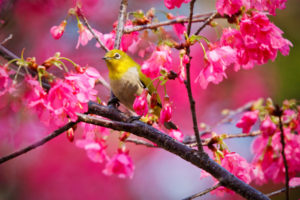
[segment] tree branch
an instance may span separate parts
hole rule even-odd
[[[58,136],[72,127],[80,121],[75,121],[77,122],[70,122],[65,125],[62,127],[56,130],[52,133],[41,140],[26,147],[13,153],[6,156],[0,158],[0,164],[2,164],[7,161],[17,157],[42,145],[49,141]]]
[[[133,144],[139,145],[143,145],[147,147],[158,148],[158,147],[150,143],[143,140],[141,140],[133,138],[128,138],[124,141],[126,142],[135,143]]]
[[[189,197],[182,199],[185,200],[191,200],[198,197],[202,196],[216,189],[221,186],[221,183],[219,183],[215,185],[209,188],[208,188],[205,190],[199,193],[193,195]]]
[[[135,26],[130,28],[125,28],[123,32],[127,34],[135,31],[139,31],[149,29],[155,29],[159,27],[164,26],[171,25],[179,23],[188,23],[190,18],[188,17],[183,17],[185,18],[179,17],[177,17],[177,18],[156,23]],[[193,16],[192,19],[192,23],[199,22],[203,22],[210,16],[216,12],[208,12],[210,13],[198,14]],[[216,15],[215,17],[221,17],[220,15]]]
[[[214,12],[207,18],[206,19],[204,22],[195,33],[195,35],[197,35],[211,22],[215,17],[219,16],[218,12],[214,11],[216,12]]]
[[[280,189],[276,191],[266,194],[267,198],[268,197],[274,196],[283,192],[286,192],[286,187],[281,189]],[[300,188],[300,185],[295,185],[297,186],[293,186],[289,187],[289,189],[293,189]]]
[[[126,21],[126,17],[125,19],[127,6],[128,5],[128,1],[126,0],[121,0],[120,10],[119,12],[118,23],[116,31],[116,36],[114,45],[114,49],[118,49],[120,48],[121,40],[123,34],[124,28]]]
[[[170,152],[179,156],[183,159],[189,162],[198,167],[203,169],[219,180],[222,185],[231,189],[247,199],[269,199],[258,191],[242,181],[233,175],[214,161],[204,152],[198,152],[175,140],[169,136],[156,129],[155,128],[140,121],[136,121],[129,123],[122,121],[115,121],[115,119],[123,119],[123,116],[120,116],[121,112],[115,112],[115,109],[105,106],[97,105],[98,113],[102,116],[108,116],[107,119],[99,118],[92,116],[82,114],[78,114],[79,119],[84,122],[105,127],[110,128],[114,130],[123,131],[129,132],[137,136],[142,137],[156,144],[160,147]]]
[[[103,43],[98,36],[93,30],[89,23],[88,22],[87,18],[85,16],[81,10],[80,10],[81,14],[81,18],[83,19],[85,25],[93,36],[97,41],[102,49],[106,52],[110,51],[109,50]],[[79,7],[77,8],[80,9]]]
[[[186,55],[190,58],[188,63],[186,64],[186,68],[187,80],[185,80],[185,83],[189,99],[191,114],[192,112],[192,117],[194,133],[196,138],[198,150],[202,153],[203,149],[201,141],[199,134],[197,119],[195,108],[195,102],[193,98],[192,92],[191,85],[190,68],[192,56],[191,58],[190,53],[190,49],[189,45],[186,49]],[[190,3],[190,13],[188,25],[187,30],[187,34],[189,37],[191,30],[192,22],[193,12],[195,1],[196,0],[192,0]]]

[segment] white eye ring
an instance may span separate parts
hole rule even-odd
[[[122,56],[118,53],[115,53],[114,56],[115,59],[120,59],[121,57]]]

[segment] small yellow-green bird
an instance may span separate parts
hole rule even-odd
[[[142,73],[141,66],[137,63],[128,55],[124,51],[114,49],[107,52],[103,58],[105,60],[108,67],[109,73],[110,86],[113,93],[118,99],[122,104],[132,111],[133,111],[133,105],[136,95],[140,96],[146,87],[150,94],[147,98],[149,106],[151,95],[155,90],[155,86],[152,84],[152,80]],[[161,102],[158,96],[157,102],[157,106],[154,107],[153,112],[158,118],[161,110]],[[167,129],[177,129],[177,126],[171,122],[168,122],[164,124]]]

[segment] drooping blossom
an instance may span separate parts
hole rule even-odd
[[[71,85],[61,80],[55,80],[57,81],[53,84],[48,93],[47,100],[48,101],[54,116],[56,116],[56,121],[57,125],[60,125],[66,121],[68,116],[72,121],[76,121],[77,117],[76,112],[81,112],[81,113],[86,111],[87,107],[83,108],[82,104],[79,102],[74,94],[74,90]]]
[[[182,3],[188,3],[192,0],[164,0],[164,2],[165,6],[169,9],[174,9],[175,7],[180,8]]]
[[[78,41],[76,47],[77,50],[81,44],[83,46],[87,45],[88,41],[90,41],[93,37],[92,33],[82,24],[83,23],[79,21],[78,23],[78,27],[79,31],[78,29],[79,36]],[[93,31],[97,32],[96,30]]]
[[[8,74],[6,70],[3,66],[0,66],[0,97],[5,94],[8,90],[9,75]]]
[[[257,121],[258,115],[259,112],[256,110],[254,111],[249,111],[244,113],[241,119],[237,122],[236,126],[243,129],[243,133],[249,133],[251,128],[255,123]]]
[[[86,151],[88,158],[94,162],[99,163],[103,163],[103,162],[108,160],[108,157],[105,150],[106,150],[105,140],[104,142],[104,140],[100,138],[96,138],[95,133],[94,131],[88,131],[87,133],[86,131],[83,139],[77,139],[75,143],[77,147],[82,148]]]
[[[180,142],[182,142],[184,138],[184,136],[182,132],[178,129],[177,130],[173,129],[170,129],[169,131],[169,135],[173,138],[179,141]]]
[[[230,65],[235,63],[236,61],[236,50],[233,49],[229,46],[218,46],[206,52],[205,63],[205,65],[201,70],[195,82],[199,82],[201,87],[206,90],[208,83],[212,82],[212,83],[216,84],[220,83],[223,79],[223,77],[227,78],[225,71]]]
[[[144,74],[151,78],[155,78],[155,77],[159,76],[160,70],[164,69],[164,70],[168,71],[170,70],[172,66],[171,49],[171,48],[165,45],[160,45],[162,46],[157,47],[155,51],[154,51],[149,59],[144,62],[141,69]]]
[[[252,180],[251,174],[252,168],[251,164],[248,163],[245,158],[241,157],[238,153],[234,152],[228,152],[228,150],[224,150],[223,152],[223,156],[220,157],[220,165],[237,177],[246,183],[249,184]],[[222,186],[211,192],[211,193],[218,196],[223,196],[225,192],[233,194],[235,193],[231,190]],[[206,177],[206,176],[210,174],[204,172],[202,178]],[[214,179],[216,183],[217,183],[217,179]]]
[[[186,28],[184,24],[185,23],[176,23],[172,25],[174,31],[178,37],[178,38],[182,38],[182,37],[184,33],[185,31],[186,33]],[[186,16],[180,16],[176,17],[170,13],[168,13],[167,18],[170,20],[177,18],[183,18]]]
[[[128,152],[120,149],[118,149],[118,151],[107,163],[104,170],[103,169],[103,173],[110,176],[110,175],[114,175],[112,174],[118,175],[119,178],[124,178],[128,177],[131,178],[133,177],[134,167],[132,159],[129,157]]]
[[[133,108],[136,113],[141,116],[143,116],[147,115],[148,111],[148,103],[147,99],[148,91],[146,90],[144,90],[142,94],[140,96],[136,96],[135,100],[133,104]]]
[[[238,12],[242,6],[242,0],[217,0],[216,3],[216,8],[218,12],[219,13],[223,16],[225,14],[231,16]]]
[[[164,103],[160,113],[160,123],[163,124],[166,122],[169,122],[171,120],[172,114],[172,108],[170,103],[169,98],[170,97],[166,96],[164,98]]]
[[[263,137],[267,137],[271,136],[275,133],[276,129],[276,125],[272,122],[269,116],[268,115],[264,121],[263,120],[260,126],[260,129],[262,132]]]
[[[91,100],[91,101],[95,101],[96,100],[97,90],[94,89],[96,81],[101,77],[99,73],[96,69],[92,67],[88,67],[81,73],[71,73],[65,76],[65,78],[70,85],[74,88],[74,93],[76,96],[79,102],[84,103],[86,103]]]
[[[252,163],[255,165],[260,165],[261,170],[264,174],[265,182],[270,181],[277,183],[283,183],[285,180],[285,169],[283,159],[281,153],[282,149],[281,138],[281,134],[279,130],[272,136],[271,141],[269,139],[262,136],[258,136],[253,142],[252,147],[252,152],[254,153],[254,157]],[[292,132],[291,132],[289,128],[284,128],[285,153],[287,161],[289,168],[288,167],[290,177],[294,177],[298,173],[300,172],[299,166],[300,164],[300,136]]]
[[[67,22],[65,19],[64,22],[63,20],[59,26],[52,26],[50,30],[50,32],[53,38],[56,39],[60,39],[62,36],[65,30],[66,24],[67,26]]]

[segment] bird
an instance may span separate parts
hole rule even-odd
[[[151,94],[156,90],[153,84],[151,79],[146,76],[141,70],[141,66],[132,59],[128,54],[121,50],[114,49],[107,52],[106,53],[103,58],[106,63],[108,68],[110,85],[112,92],[117,99],[126,107],[130,110],[134,112],[133,105],[134,101],[136,97],[141,95],[146,88],[149,93],[147,97],[148,105],[150,104]],[[159,117],[160,113],[162,107],[160,98],[158,96],[157,101],[157,105],[153,109],[154,114]],[[169,124],[168,122],[163,125],[168,129],[177,129],[177,127],[174,123],[170,122]]]

